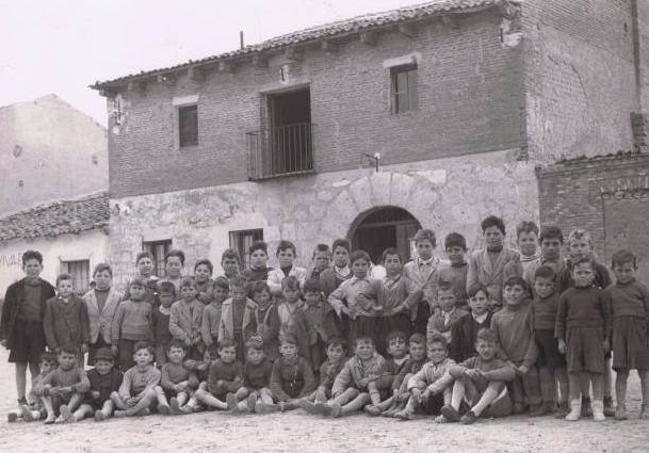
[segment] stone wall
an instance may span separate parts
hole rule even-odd
[[[515,224],[524,219],[538,220],[538,194],[532,163],[516,160],[519,149],[475,155],[470,159],[461,157],[383,166],[378,173],[369,168],[319,174],[254,183],[247,182],[222,185],[216,187],[111,199],[111,211],[119,214],[111,216],[110,255],[120,281],[134,270],[135,254],[142,249],[142,241],[172,239],[172,246],[183,249],[187,255],[186,271],[190,273],[197,258],[207,257],[215,263],[216,273],[220,272],[220,255],[229,245],[229,231],[262,227],[272,257],[278,240],[287,239],[297,243],[299,265],[308,266],[314,244],[320,242],[331,243],[335,238],[349,236],[352,223],[362,213],[376,206],[394,206],[406,209],[425,227],[434,229],[441,243],[445,235],[453,231],[463,233],[471,246],[480,245],[480,220],[490,214],[503,215],[513,241]],[[443,257],[443,247],[438,247],[438,254]]]

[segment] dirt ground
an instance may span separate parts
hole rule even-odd
[[[320,418],[308,415],[299,410],[283,414],[232,416],[226,413],[212,412],[172,418],[157,415],[136,419],[114,419],[101,423],[89,420],[69,425],[44,425],[40,422],[8,424],[5,415],[15,402],[14,367],[7,363],[7,351],[1,350],[0,355],[0,409],[2,416],[0,423],[0,452],[106,452],[110,451],[131,452],[149,451],[168,452],[205,452],[218,450],[222,452],[347,452],[456,452],[549,452],[636,452],[649,451],[649,421],[638,420],[640,400],[639,381],[635,372],[630,379],[630,420],[625,422],[608,421],[599,424],[588,420],[571,423],[546,417],[536,419],[520,416],[497,420],[482,420],[471,426],[456,424],[438,425],[427,419],[404,422],[380,418],[371,418],[362,414],[334,420]]]

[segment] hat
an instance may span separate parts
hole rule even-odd
[[[111,352],[108,348],[100,348],[95,352],[94,357],[94,361],[101,360],[112,361],[114,360],[113,356]]]

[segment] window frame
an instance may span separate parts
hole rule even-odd
[[[248,249],[251,244],[256,241],[264,241],[264,232],[263,228],[252,228],[250,229],[229,231],[229,246],[240,254],[242,270],[249,269],[250,265],[250,259],[248,253]],[[250,236],[250,240],[246,240],[246,236]]]
[[[164,278],[165,262],[165,256],[172,248],[172,239],[163,239],[165,240],[146,241],[142,241],[142,250],[152,254],[154,267],[152,274],[160,278]],[[162,256],[158,256],[158,247],[162,247]]]
[[[390,113],[393,115],[398,115],[410,112],[417,111],[419,107],[418,80],[418,66],[416,62],[390,67]],[[405,80],[406,86],[404,91],[399,89],[399,75],[405,75]],[[402,98],[406,100],[406,108],[402,108]]]
[[[72,275],[75,292],[80,295],[84,294],[90,290],[90,284],[92,280],[90,262],[90,258],[80,259],[60,260],[60,267],[61,273]],[[87,267],[85,270],[86,274],[85,285],[83,281],[84,273],[84,269],[81,269],[81,273],[79,274],[71,269],[70,265],[78,265]]]
[[[198,107],[198,103],[191,103],[193,104],[177,105],[178,142],[179,148],[186,148],[200,145],[199,144]],[[189,120],[185,116],[189,112],[193,113],[193,130],[187,133],[187,129],[190,127],[185,123]]]

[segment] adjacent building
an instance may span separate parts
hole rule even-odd
[[[186,250],[189,268],[198,258],[208,257],[217,263],[224,248],[235,247],[243,253],[251,241],[264,238],[273,248],[281,238],[295,241],[302,264],[308,263],[314,244],[346,236],[376,260],[384,247],[395,246],[408,256],[413,233],[422,226],[434,229],[441,239],[453,230],[464,234],[472,245],[480,242],[479,221],[489,213],[504,216],[510,232],[520,219],[560,220],[541,212],[552,204],[547,191],[539,188],[536,168],[548,168],[558,160],[604,154],[638,145],[644,124],[646,7],[638,1],[544,0],[440,0],[396,10],[354,18],[285,35],[234,51],[157,70],[147,71],[92,85],[109,101],[110,255],[118,275],[126,275],[133,270],[135,255],[142,248],[153,251],[159,262],[170,247]]]

